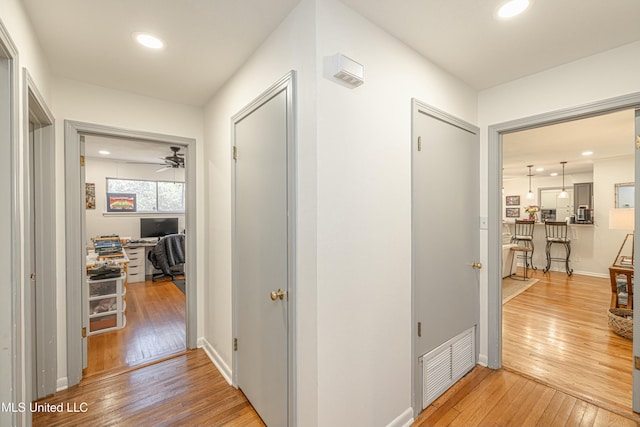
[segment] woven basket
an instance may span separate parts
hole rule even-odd
[[[608,324],[614,331],[614,332],[623,337],[629,339],[633,339],[633,310],[629,309],[617,308],[610,308],[608,312]]]

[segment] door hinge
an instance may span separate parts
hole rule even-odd
[[[636,147],[639,151],[640,149],[640,136],[639,134],[636,138]]]
[[[418,337],[421,337],[421,322],[418,322]]]
[[[232,154],[233,160],[237,160],[237,147],[235,146],[233,146],[232,150]]]
[[[421,151],[422,149],[422,139],[419,135],[418,140],[418,151]]]
[[[86,327],[82,327],[82,338],[86,338],[87,336],[87,334]]]
[[[234,351],[237,351],[238,347],[238,342],[237,338],[234,338],[234,343],[233,347]]]
[[[85,166],[85,156],[80,156],[80,166],[83,167]]]
[[[640,370],[640,357],[636,356],[634,356],[634,362],[635,368],[636,370]]]

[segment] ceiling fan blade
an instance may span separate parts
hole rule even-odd
[[[135,161],[128,161],[125,163],[129,164],[148,165],[162,165],[165,163],[157,162],[153,162]]]

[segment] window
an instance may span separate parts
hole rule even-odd
[[[137,212],[157,212],[161,213],[172,212],[185,212],[185,183],[181,182],[142,180],[107,178],[107,193],[127,193],[136,195]]]

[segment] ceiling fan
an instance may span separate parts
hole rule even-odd
[[[166,170],[174,168],[185,168],[184,157],[184,153],[180,153],[180,147],[171,146],[172,155],[161,158],[165,163],[164,167],[160,168],[155,172],[160,172]]]

